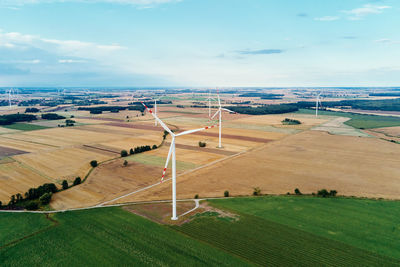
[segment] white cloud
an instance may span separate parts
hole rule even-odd
[[[60,63],[85,63],[88,61],[84,60],[80,60],[68,59],[62,59],[57,61]]]
[[[383,39],[374,40],[374,42],[378,43],[387,44],[400,44],[400,41],[397,41],[385,38],[381,38]]]
[[[325,17],[314,18],[314,20],[323,21],[334,21],[339,19],[339,17],[337,16],[323,16]]]
[[[170,3],[183,1],[181,0],[0,0],[0,6],[8,7],[9,8],[31,4],[35,4],[48,3],[46,4],[55,3],[75,2],[80,3],[104,3],[119,4],[132,5],[148,7],[154,6],[154,5]]]
[[[359,20],[368,15],[373,14],[378,14],[382,13],[385,9],[388,9],[392,7],[390,6],[376,5],[371,4],[367,4],[359,8],[351,9],[353,10],[344,11],[342,11],[350,16],[349,19],[352,20]]]

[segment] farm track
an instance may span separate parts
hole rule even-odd
[[[92,150],[92,151],[94,150],[98,150],[106,152],[109,152],[115,154],[119,154],[120,152],[118,151],[105,148],[98,147],[89,145],[82,145],[83,148],[88,148]]]

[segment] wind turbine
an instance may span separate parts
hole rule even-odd
[[[320,101],[320,96],[322,93],[322,92],[318,94],[316,100],[316,117],[318,117],[318,107],[321,106],[322,106],[321,99]]]
[[[211,118],[211,121],[218,113],[219,115],[219,124],[218,122],[219,128],[219,143],[218,148],[222,148],[222,143],[221,139],[222,133],[222,111],[226,111],[230,113],[237,113],[233,111],[222,107],[221,104],[219,95],[219,93],[217,97],[218,99],[218,103],[219,107],[217,111]]]
[[[217,125],[208,126],[201,128],[190,130],[184,131],[180,133],[176,134],[169,129],[164,122],[159,119],[152,111],[152,110],[147,107],[143,102],[141,102],[143,105],[156,120],[172,137],[171,143],[164,170],[162,175],[161,182],[163,182],[167,167],[172,154],[172,215],[171,220],[176,220],[178,219],[176,211],[176,162],[175,145],[175,141],[176,137],[197,132],[200,131],[212,128],[213,128]]]
[[[154,99],[154,115],[157,116],[157,99]],[[155,118],[155,126],[159,125],[157,124],[157,120]]]
[[[209,119],[211,116],[211,100],[215,100],[215,99],[211,97],[211,93],[209,89],[208,98],[206,100],[208,101],[209,115]]]

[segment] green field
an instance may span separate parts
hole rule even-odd
[[[160,167],[161,168],[165,166],[165,165],[167,154],[165,158],[163,157],[142,153],[140,154],[133,155],[126,157],[127,162],[128,161],[132,161],[140,163],[147,165]],[[199,166],[195,164],[190,162],[178,161],[177,159],[176,164],[177,170],[184,170],[193,169]],[[172,164],[170,160],[168,168],[171,168]]]
[[[261,197],[259,198],[240,198],[209,201],[216,207],[229,210],[240,215],[240,220],[233,222],[213,216],[201,217],[191,222],[174,228],[192,237],[198,239],[264,266],[279,265],[287,266],[300,265],[312,266],[317,265],[355,266],[392,265],[400,264],[400,219],[398,215],[400,211],[400,202],[336,198],[294,197]]]
[[[15,124],[7,125],[2,126],[2,127],[10,129],[26,131],[31,131],[35,130],[48,129],[49,127],[39,125],[24,123],[13,123]]]
[[[334,116],[338,116],[352,118],[344,123],[355,128],[362,129],[369,129],[374,128],[389,127],[400,126],[400,117],[386,116],[371,115],[361,114],[349,113],[345,112],[325,111],[322,110],[317,112],[319,115]],[[296,113],[305,114],[315,114],[315,110],[307,109],[301,109]]]
[[[103,208],[83,211],[57,213],[52,216],[54,226],[44,231],[15,243],[0,248],[0,260],[1,266],[211,266],[245,266],[250,265],[239,258],[226,253],[220,250],[187,237],[169,228],[150,221],[119,208]],[[20,214],[13,214],[9,216],[0,213],[1,232],[10,231],[16,224],[20,224],[20,229],[26,229],[26,233],[36,231],[27,220],[20,222],[16,219],[9,218]],[[45,215],[34,214],[33,217],[45,219]],[[10,243],[11,238],[6,236],[4,240]]]

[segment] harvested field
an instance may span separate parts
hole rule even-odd
[[[61,181],[65,179],[71,181],[77,176],[84,177],[90,168],[89,162],[92,160],[103,161],[111,157],[99,151],[98,153],[72,147],[70,148],[60,149],[38,153],[33,153],[15,156],[14,157],[16,160],[25,164],[51,178],[55,181]]]
[[[50,150],[55,148],[57,147],[46,144],[38,143],[27,140],[23,140],[15,139],[11,135],[6,137],[4,136],[0,136],[0,146],[21,150],[29,152],[41,151]]]
[[[119,196],[155,183],[160,182],[161,172],[160,168],[134,162],[130,162],[125,168],[123,165],[123,159],[119,159],[105,163],[94,169],[94,170],[86,181],[85,183],[54,195],[51,204],[52,208],[56,209],[60,209],[82,207],[98,204],[105,201],[110,200]]]
[[[233,152],[220,149],[203,147],[187,145],[183,144],[176,144],[176,148],[191,150],[196,151],[212,153],[216,154],[225,155],[231,155],[236,154]],[[170,142],[166,142],[163,144],[169,147],[170,146]]]
[[[28,152],[11,148],[5,147],[0,146],[0,158],[16,155],[18,155],[28,153]]]
[[[254,187],[260,187],[263,194],[284,194],[298,188],[304,193],[311,193],[324,188],[337,190],[340,195],[399,199],[400,185],[400,150],[396,144],[372,138],[365,138],[346,136],[337,136],[317,131],[307,131],[266,145],[260,148],[233,158],[179,177],[177,185],[178,191],[178,198],[192,198],[196,193],[203,197],[222,197],[225,190],[229,190],[231,195],[251,195]],[[170,199],[170,181],[119,201],[126,201]]]
[[[400,127],[387,127],[383,128],[377,128],[373,129],[374,132],[378,132],[383,133],[388,136],[393,137],[400,137]]]
[[[15,162],[0,164],[0,200],[4,203],[8,203],[11,195],[19,193],[23,194],[30,188],[38,186],[52,181],[41,175],[35,172],[22,164]]]
[[[315,127],[311,130],[324,131],[331,133],[329,134],[340,135],[356,136],[363,137],[368,137],[371,135],[369,135],[358,129],[357,129],[343,123],[345,122],[351,119],[352,118],[340,117],[339,117],[332,120]]]

